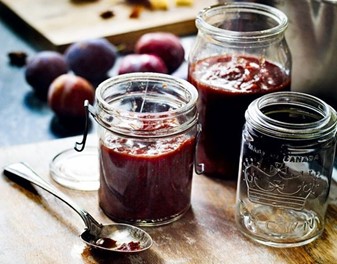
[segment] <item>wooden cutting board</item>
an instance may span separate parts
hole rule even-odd
[[[205,7],[218,2],[214,0],[207,1],[201,0],[194,0],[193,6],[176,6],[174,0],[169,0],[169,8],[166,10],[156,10],[142,9],[138,18],[131,18],[129,17],[133,7],[122,0],[108,0],[86,1],[80,3],[80,1],[62,0],[0,0],[1,8],[11,15],[11,23],[17,22],[21,22],[32,31],[28,34],[34,33],[44,45],[57,50],[64,50],[69,44],[83,39],[103,37],[117,45],[121,45],[128,50],[132,49],[135,41],[142,33],[153,31],[168,31],[180,36],[194,33],[196,32],[195,21],[197,13]],[[114,13],[114,17],[103,19],[101,16],[102,13],[110,10]]]

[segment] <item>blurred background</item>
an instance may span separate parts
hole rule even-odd
[[[286,32],[286,37],[293,57],[292,80],[292,90],[309,93],[319,97],[337,109],[337,1],[333,0],[264,0],[259,1],[251,1],[273,6],[283,11],[289,17],[289,26]],[[44,41],[37,41],[34,35],[27,31],[22,21],[13,19],[13,14],[9,14],[8,10],[4,4],[0,2],[0,113],[1,117],[0,130],[0,147],[18,144],[23,144],[81,134],[77,131],[66,130],[58,125],[52,112],[46,104],[35,97],[31,89],[24,79],[24,68],[10,65],[8,57],[8,53],[12,51],[23,51],[31,56],[41,50],[46,49]],[[194,40],[196,29],[194,33],[186,34],[178,31],[187,56]],[[187,78],[186,60],[174,74],[180,77]],[[110,76],[115,74],[115,68],[111,70]],[[201,1],[202,5],[207,6],[206,1]],[[91,133],[96,130],[93,126]],[[193,20],[188,26],[193,25]]]
[[[262,0],[260,1],[251,1],[273,6],[281,10],[288,16],[289,22],[289,26],[286,32],[286,38],[291,51],[293,60],[292,77],[292,90],[297,91],[310,93],[320,97],[337,109],[337,0],[298,0],[294,1],[290,0]]]

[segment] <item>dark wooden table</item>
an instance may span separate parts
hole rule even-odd
[[[0,263],[73,263],[130,263],[134,264],[145,263],[167,264],[186,263],[204,264],[241,263],[257,264],[264,263],[294,263],[298,264],[311,263],[319,263],[324,264],[337,263],[337,185],[333,182],[330,197],[330,204],[328,209],[326,229],[321,238],[305,246],[287,249],[277,249],[257,244],[245,238],[236,228],[234,221],[234,212],[236,183],[217,180],[200,175],[194,175],[192,193],[192,207],[182,218],[173,223],[158,227],[145,228],[154,239],[154,243],[150,250],[142,253],[129,255],[107,254],[89,249],[78,236],[83,232],[84,224],[77,214],[53,196],[39,188],[28,185],[17,184],[3,174],[1,169],[0,176]],[[105,223],[111,222],[98,207],[97,191],[77,191],[65,188],[54,182],[49,175],[49,163],[54,156],[63,149],[71,147],[78,138],[68,138],[24,145],[0,148],[0,168],[13,162],[26,161],[44,178],[73,199],[83,208],[88,210],[99,221]],[[90,136],[91,142],[96,142],[96,136]]]

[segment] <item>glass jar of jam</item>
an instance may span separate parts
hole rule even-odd
[[[291,70],[291,55],[284,34],[288,24],[287,16],[276,8],[260,4],[241,2],[212,6],[203,10],[197,15],[196,22],[198,33],[194,44],[189,55],[188,79],[197,89],[199,93],[198,108],[200,115],[200,120],[203,129],[197,151],[197,160],[205,165],[205,175],[231,180],[237,179],[242,125],[244,124],[244,113],[251,101],[264,94],[274,92],[290,90]]]
[[[280,92],[262,96],[251,103],[245,114],[246,122],[242,134],[242,143],[236,205],[236,223],[241,232],[254,240],[263,244],[275,247],[291,247],[304,245],[318,238],[324,230],[325,221],[336,146],[337,117],[334,109],[321,100],[311,95],[295,92]]]
[[[98,129],[99,139],[100,185],[98,193],[100,206],[107,216],[116,221],[146,226],[162,225],[173,221],[179,218],[190,208],[191,196],[191,188],[197,132],[199,127],[197,123],[198,117],[196,105],[198,94],[196,89],[188,82],[168,75],[153,73],[131,73],[110,78],[99,85],[96,91],[96,104],[94,116],[99,125]]]

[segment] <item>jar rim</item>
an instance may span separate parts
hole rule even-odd
[[[117,109],[106,102],[102,95],[102,91],[108,87],[115,85],[120,84],[126,81],[147,81],[174,82],[174,84],[178,86],[183,87],[189,92],[190,96],[190,100],[180,108],[178,108],[169,112],[171,114],[176,114],[181,112],[185,112],[191,108],[193,108],[198,98],[198,93],[195,87],[190,83],[185,80],[170,75],[159,73],[145,72],[138,72],[134,73],[128,73],[120,75],[115,76],[108,79],[99,84],[96,90],[96,99],[103,107],[105,111],[111,112],[118,111],[119,114],[123,115],[123,113],[129,113],[129,111]],[[148,113],[138,113],[134,112],[132,113],[139,118],[145,115],[149,116]],[[161,116],[168,112],[159,112],[157,113],[151,113],[151,116]]]
[[[286,138],[298,140],[303,139],[323,138],[331,133],[336,133],[337,127],[337,120],[336,111],[329,105],[322,100],[312,95],[299,92],[289,91],[291,92],[277,92],[264,95],[255,100],[251,103],[246,111],[245,115],[247,123],[248,123],[260,132],[266,134],[279,138]],[[272,104],[277,105],[275,104],[285,105],[287,108],[292,107],[303,107],[303,108],[317,113],[317,115],[321,115],[321,118],[313,121],[301,122],[296,123],[281,121],[274,118],[270,117],[263,112],[262,109]]]
[[[183,132],[195,125],[198,119],[198,114],[196,104],[198,97],[198,93],[195,87],[190,83],[185,80],[170,75],[159,73],[141,72],[124,74],[109,78],[100,84],[96,90],[96,103],[95,120],[103,127],[118,134],[131,135],[136,137],[140,136],[155,137],[169,136]],[[131,108],[123,109],[123,101],[129,99],[133,102],[140,102],[135,105],[131,104]],[[150,110],[142,112],[143,102],[149,100]],[[151,107],[153,102],[164,108],[158,110]],[[148,87],[151,87],[149,93],[147,98]],[[165,126],[165,122],[171,124],[170,126]],[[115,90],[113,89],[116,84]]]
[[[288,25],[288,17],[280,10],[271,6],[266,5],[257,3],[243,2],[238,3],[229,3],[212,5],[203,9],[197,14],[196,21],[196,25],[199,30],[203,29],[208,32],[220,39],[235,41],[242,40],[248,40],[257,38],[261,41],[266,38],[274,37],[285,31]],[[267,29],[252,31],[237,31],[220,28],[212,25],[206,21],[206,18],[213,16],[216,14],[222,14],[228,11],[231,12],[235,11],[238,12],[238,10],[248,13],[264,15],[269,17],[276,21],[277,25],[273,27]]]

